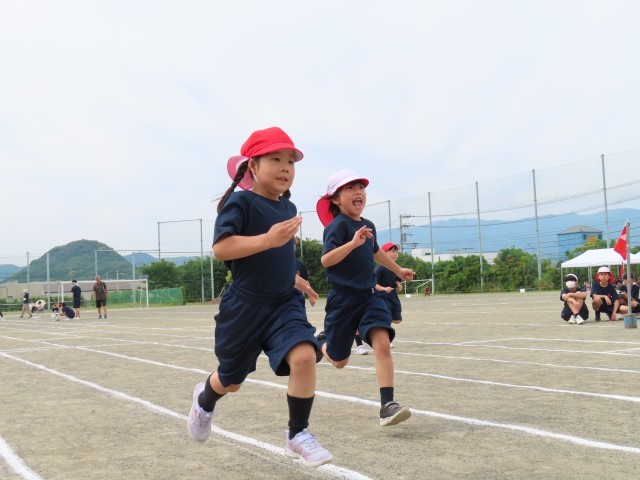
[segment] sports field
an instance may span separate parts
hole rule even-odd
[[[0,321],[0,479],[243,479],[247,478],[458,479],[640,479],[640,330],[624,328],[623,321],[568,325],[558,317],[562,306],[556,293],[519,294],[403,298],[404,318],[395,341],[396,399],[412,408],[413,416],[404,424],[382,428],[378,423],[379,399],[372,355],[351,357],[350,365],[339,372],[324,361],[318,365],[318,386],[310,428],[334,455],[332,464],[310,469],[282,455],[287,418],[286,378],[273,376],[265,357],[238,393],[230,394],[218,403],[212,436],[204,445],[191,440],[185,428],[193,387],[217,366],[212,345],[216,305],[126,310],[110,309],[108,320],[98,320],[94,310],[84,310],[81,320],[53,322],[47,314],[37,319],[19,319],[15,313]],[[323,301],[307,309],[311,323],[322,326]]]

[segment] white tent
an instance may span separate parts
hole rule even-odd
[[[589,278],[592,277],[590,267],[611,266],[621,266],[623,262],[622,256],[611,248],[599,249],[588,250],[576,257],[561,264],[561,278],[562,276],[562,270],[566,269],[584,267],[589,267]],[[630,264],[636,264],[640,263],[640,253],[630,255]]]
[[[599,249],[588,250],[576,257],[561,264],[561,269],[570,268],[585,267],[598,266],[621,265],[623,262],[622,256],[611,248]],[[640,262],[640,254],[631,254],[631,263],[635,264]]]

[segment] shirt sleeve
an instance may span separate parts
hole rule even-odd
[[[244,225],[245,217],[244,210],[240,204],[232,196],[227,201],[216,219],[214,233],[213,245],[227,236],[238,235],[244,231]]]

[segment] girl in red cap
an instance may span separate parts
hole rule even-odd
[[[294,204],[289,201],[291,187],[295,174],[295,163],[304,157],[281,128],[273,127],[253,133],[241,148],[241,155],[230,158],[227,167],[233,182],[220,200],[213,238],[213,254],[232,271],[233,282],[221,300],[215,328],[215,351],[219,364],[217,370],[194,388],[192,405],[188,420],[188,431],[195,440],[204,441],[210,436],[212,418],[217,401],[229,392],[237,392],[248,375],[256,369],[258,357],[264,351],[275,374],[289,377],[287,396],[289,415],[288,429],[285,433],[285,455],[301,459],[306,466],[319,466],[332,460],[332,455],[318,443],[314,435],[307,430],[316,388],[316,352],[318,345],[314,336],[315,328],[308,322],[304,305],[296,288],[317,299],[317,293],[297,274],[294,250],[294,236],[302,222]],[[237,185],[243,190],[234,192]]]
[[[348,363],[354,336],[357,330],[362,339],[372,346],[376,359],[376,374],[381,397],[380,426],[394,425],[409,418],[411,413],[409,408],[401,405],[394,400],[394,369],[390,346],[396,332],[391,328],[392,318],[383,297],[375,293],[374,261],[385,267],[402,279],[412,280],[414,273],[411,269],[402,268],[377,246],[375,224],[361,216],[366,204],[366,189],[370,181],[348,170],[342,170],[329,179],[327,193],[317,202],[317,213],[325,228],[323,238],[322,264],[327,270],[327,278],[331,288],[327,297],[324,331],[317,337],[321,344],[323,356],[319,355],[318,362],[324,357],[336,368],[344,368]]]
[[[375,289],[380,292],[384,297],[391,315],[393,324],[400,324],[402,321],[402,306],[397,292],[402,289],[401,279],[391,270],[381,265],[375,267],[376,284]],[[399,252],[399,245],[389,242],[380,247],[382,251],[386,253],[395,264],[397,260]],[[393,343],[390,344],[391,348],[394,347]]]

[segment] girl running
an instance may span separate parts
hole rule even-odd
[[[210,436],[212,419],[217,401],[229,392],[237,392],[248,375],[255,370],[258,357],[264,351],[275,374],[289,377],[287,396],[289,415],[288,429],[285,433],[285,455],[299,459],[307,466],[319,466],[332,460],[332,455],[320,445],[308,428],[316,384],[316,370],[315,359],[318,346],[314,335],[315,329],[307,320],[305,309],[294,286],[314,298],[318,297],[307,282],[297,275],[293,243],[302,219],[297,214],[295,205],[289,201],[291,187],[295,174],[295,163],[303,158],[303,154],[281,128],[273,127],[252,133],[241,149],[241,155],[228,159],[227,170],[234,182],[219,201],[213,241],[213,252],[232,272],[234,281],[221,300],[215,328],[215,351],[219,364],[217,370],[194,388],[192,405],[188,420],[188,431],[195,440],[204,441]],[[234,192],[236,185],[245,191]]]
[[[325,357],[335,368],[343,368],[349,361],[353,339],[357,330],[362,339],[372,346],[376,359],[376,374],[381,397],[380,426],[394,425],[408,419],[411,413],[408,407],[402,406],[394,400],[394,369],[390,346],[396,332],[391,327],[392,318],[383,297],[375,293],[374,260],[396,274],[399,278],[411,280],[414,274],[413,270],[399,267],[386,253],[379,249],[376,239],[375,224],[361,216],[366,204],[366,189],[370,181],[349,170],[342,170],[329,179],[327,193],[317,202],[317,213],[324,226],[322,264],[327,270],[328,283],[332,285],[327,298],[324,330],[317,337],[322,349],[316,361]]]

